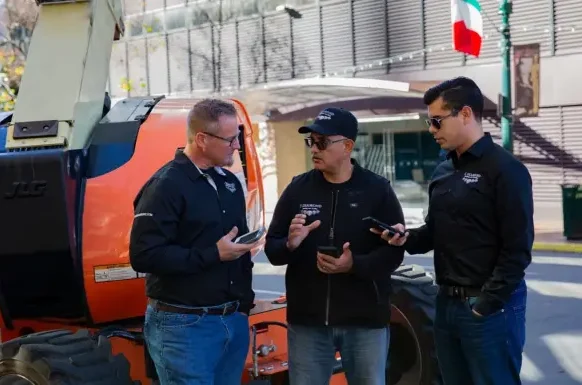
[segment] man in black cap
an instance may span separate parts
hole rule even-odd
[[[370,222],[362,219],[371,215],[385,223],[400,223],[404,220],[401,206],[388,180],[360,166],[351,157],[358,130],[357,118],[348,111],[338,108],[328,108],[320,112],[312,125],[301,127],[299,133],[307,134],[305,141],[312,154],[314,169],[295,177],[283,192],[276,206],[267,237],[265,251],[270,262],[276,266],[287,265],[286,273],[289,371],[291,385],[320,385],[327,384],[334,368],[336,351],[340,352],[345,373],[350,385],[384,385],[389,342],[391,274],[402,263],[404,250],[387,244],[370,231]]]

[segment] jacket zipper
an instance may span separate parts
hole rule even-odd
[[[339,190],[336,191],[332,191],[332,204],[331,221],[329,235],[329,242],[330,246],[334,246],[334,239],[335,235],[334,233],[335,221],[337,205],[339,194]],[[328,275],[327,280],[327,285],[326,308],[326,314],[325,325],[327,326],[329,323],[330,298],[331,290],[331,277],[332,276]]]

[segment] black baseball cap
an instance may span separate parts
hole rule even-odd
[[[336,135],[340,135],[355,141],[358,133],[358,122],[356,117],[349,111],[342,108],[331,107],[322,110],[311,125],[307,126],[303,126],[298,129],[299,133],[304,134],[312,132],[327,136]]]

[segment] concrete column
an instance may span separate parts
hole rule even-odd
[[[308,162],[309,158],[306,155],[306,147],[303,140],[303,136],[297,132],[298,128],[306,122],[301,121],[286,121],[282,122],[269,122],[270,127],[274,130],[275,136],[275,148],[277,176],[277,192],[279,197],[285,188],[290,182],[293,176],[306,172],[311,166]]]
[[[251,124],[252,128],[252,136],[253,140],[256,144],[260,143],[259,130],[260,130],[259,125],[258,123],[254,122]]]

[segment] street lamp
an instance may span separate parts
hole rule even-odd
[[[504,148],[513,153],[513,134],[512,103],[511,80],[511,47],[510,22],[509,18],[513,10],[512,4],[512,0],[499,0],[499,12],[501,15],[501,30],[502,38],[501,42],[502,60],[502,78],[501,91],[499,103],[501,115],[501,122],[502,144]]]
[[[279,12],[285,12],[291,17],[295,19],[297,19],[302,18],[302,14],[293,7],[289,5],[280,5],[276,7],[276,11]]]

